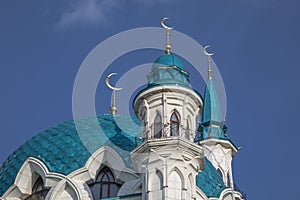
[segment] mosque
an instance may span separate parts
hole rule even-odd
[[[79,119],[80,129],[86,132],[85,142],[91,147],[88,151],[78,134],[78,129],[74,120],[62,123],[44,131],[22,145],[5,160],[0,168],[0,199],[5,200],[116,200],[120,199],[125,200],[243,200],[247,198],[237,189],[233,178],[232,163],[234,157],[239,150],[226,134],[227,128],[224,121],[221,117],[220,104],[214,84],[212,72],[210,65],[210,55],[204,47],[204,52],[208,57],[208,78],[203,97],[190,86],[189,74],[185,69],[180,58],[171,52],[169,27],[165,25],[163,19],[162,24],[167,31],[167,40],[164,53],[154,61],[151,71],[145,77],[148,81],[148,86],[140,91],[135,97],[133,105],[135,116],[117,114],[117,108],[115,102],[115,93],[117,88],[112,87],[107,79],[107,84],[115,91],[109,114],[99,114],[96,118],[88,117]],[[101,133],[96,127],[101,125]],[[132,122],[139,126],[130,126]]]

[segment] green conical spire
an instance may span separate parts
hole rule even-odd
[[[209,56],[214,55],[206,52],[206,48],[210,46],[206,46],[204,49],[204,54],[208,56],[208,78],[205,90],[204,99],[204,103],[202,119],[198,130],[201,134],[199,139],[202,140],[209,138],[225,139],[225,134],[227,130],[227,128],[225,125],[224,121],[222,120],[222,116],[220,108],[219,100],[214,84],[212,76],[212,71],[210,65],[211,61]]]
[[[221,113],[218,96],[217,95],[214,84],[212,79],[211,79],[207,81],[207,84],[205,90],[204,98],[204,102],[203,115],[202,122],[206,122],[211,121],[220,122],[222,121],[221,117]]]

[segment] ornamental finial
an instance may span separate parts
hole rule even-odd
[[[203,52],[206,56],[207,54],[208,60],[208,80],[212,80],[212,74],[211,65],[211,61],[210,57],[215,54],[213,53],[209,53],[205,50],[210,46],[208,45],[204,47],[203,50]]]
[[[161,22],[162,27],[166,29],[166,41],[165,50],[166,54],[170,54],[171,52],[170,37],[170,30],[174,29],[172,28],[174,27],[170,27],[165,24],[165,20],[169,19],[168,17],[164,17]]]
[[[118,74],[116,73],[111,73],[106,77],[105,82],[108,87],[113,90],[113,95],[110,109],[110,113],[113,114],[117,114],[117,110],[118,112],[116,105],[116,92],[117,90],[121,90],[123,88],[117,88],[112,86],[109,81],[111,76],[114,75]]]

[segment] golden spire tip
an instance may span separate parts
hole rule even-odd
[[[164,17],[161,21],[161,23],[162,27],[166,29],[166,39],[165,50],[166,54],[170,54],[171,52],[170,37],[170,30],[174,29],[172,28],[174,27],[170,27],[165,24],[165,20],[169,19],[168,17]]]

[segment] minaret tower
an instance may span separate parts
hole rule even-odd
[[[222,178],[226,186],[233,188],[232,163],[233,158],[238,150],[237,148],[226,135],[227,128],[223,119],[222,121],[220,106],[218,96],[214,85],[211,67],[211,61],[210,57],[214,54],[207,53],[206,49],[210,46],[206,46],[204,49],[204,54],[208,56],[208,78],[205,91],[204,100],[204,105],[202,119],[198,131],[200,133],[199,140],[200,144],[203,148],[205,157],[207,157],[213,165],[218,171]]]
[[[188,78],[189,76],[188,72],[184,70],[184,66],[179,58],[171,52],[171,46],[169,42],[170,32],[172,28],[165,25],[165,17],[161,23],[166,30],[166,38],[165,53],[154,61],[151,72],[147,75],[148,81],[148,87],[139,92],[134,100],[134,110],[142,125],[142,135],[143,143],[134,150],[131,154],[135,169],[143,173],[143,199],[160,200],[170,199],[177,200],[189,200],[195,198],[196,187],[195,180],[197,175],[204,167],[205,158],[204,160],[202,147],[194,143],[195,134],[197,129],[196,122],[202,110],[202,100],[199,94],[190,87]]]

